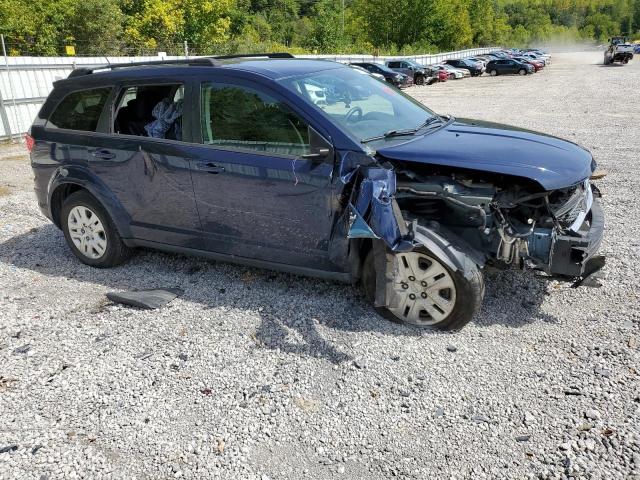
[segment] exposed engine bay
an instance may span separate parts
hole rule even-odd
[[[445,233],[464,242],[467,252],[473,251],[475,262],[498,268],[527,267],[543,271],[551,275],[579,279],[590,275],[604,265],[604,257],[592,258],[599,245],[604,223],[597,200],[600,196],[598,189],[587,180],[566,188],[546,192],[534,181],[512,176],[399,162],[384,164],[386,171],[395,176],[390,189],[396,191],[385,194],[396,203],[401,217],[409,226],[408,237],[419,226]],[[593,228],[599,229],[599,236],[587,235]]]

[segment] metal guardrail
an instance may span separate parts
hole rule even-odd
[[[167,60],[185,58],[176,56],[124,57],[10,57],[4,54],[4,62],[0,63],[0,139],[20,139],[28,129],[51,90],[54,81],[68,76],[73,69],[81,67],[93,67],[110,63],[128,63],[163,59]],[[432,55],[390,56],[355,55],[296,55],[297,58],[327,59],[344,63],[363,61],[383,62],[394,58],[410,58],[424,65],[439,63],[447,59],[454,59],[483,54],[495,50],[500,47],[490,47],[439,53]]]

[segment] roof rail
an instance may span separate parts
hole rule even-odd
[[[268,58],[277,59],[296,58],[292,54],[285,52],[276,52],[272,53],[268,53],[246,54],[238,54],[226,55],[211,57],[219,60],[223,59],[246,58],[260,58],[264,57]]]
[[[67,78],[71,78],[83,76],[91,74],[97,70],[112,70],[120,68],[125,68],[138,66],[169,65],[211,66],[221,66],[219,60],[239,58],[267,58],[278,59],[295,58],[292,54],[284,52],[276,52],[274,53],[240,54],[234,55],[226,55],[211,57],[199,57],[188,59],[147,61],[101,65],[94,67],[81,67],[73,70]]]
[[[138,66],[171,65],[213,66],[219,66],[220,64],[214,57],[200,57],[198,58],[170,60],[147,61],[124,63],[101,65],[89,68],[87,67],[74,68],[67,78],[72,78],[91,74],[97,70],[111,70]]]

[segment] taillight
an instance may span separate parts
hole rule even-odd
[[[33,149],[35,144],[35,140],[27,133],[24,137],[26,147],[29,153],[31,153]]]

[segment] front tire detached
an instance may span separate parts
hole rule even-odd
[[[109,268],[123,263],[130,257],[132,252],[122,241],[112,220],[101,204],[90,194],[86,191],[77,191],[64,200],[60,215],[60,221],[65,238],[74,255],[83,263],[98,268]]]
[[[457,330],[469,323],[480,308],[484,295],[484,285],[482,273],[477,265],[470,261],[464,263],[468,266],[466,272],[453,271],[430,252],[424,250],[395,255],[394,261],[399,262],[395,269],[397,278],[394,279],[394,287],[399,284],[400,305],[392,309],[385,307],[375,307],[379,314],[392,321],[426,327],[432,327],[444,330]],[[375,302],[376,276],[373,249],[367,256],[363,266],[362,282],[368,301]],[[413,264],[414,269],[403,269],[414,274],[404,276],[402,267],[408,264]],[[421,262],[425,263],[421,272],[414,272]],[[407,292],[406,295],[413,298],[402,297],[402,292]],[[417,306],[419,314],[415,315]]]

